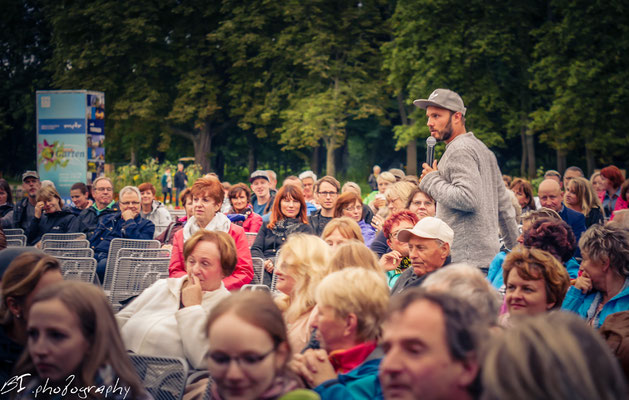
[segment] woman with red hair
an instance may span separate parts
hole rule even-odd
[[[629,208],[628,203],[622,199],[620,188],[624,181],[624,178],[620,170],[615,166],[611,165],[602,169],[600,173],[601,180],[601,184],[604,189],[603,191],[599,192],[599,197],[603,205],[606,217],[608,217],[611,221],[614,217],[614,213],[619,210]]]
[[[264,283],[270,285],[274,266],[274,261],[280,248],[290,235],[297,232],[313,234],[312,227],[308,224],[307,209],[304,196],[300,188],[291,184],[286,184],[280,188],[277,194],[273,205],[269,224],[263,225],[258,234],[255,241],[251,247],[251,253],[253,257],[258,257],[265,260],[264,264],[265,270],[264,279]]]
[[[175,234],[169,269],[169,277],[174,278],[186,275],[185,262],[183,253],[184,243],[199,230],[219,231],[228,233],[234,240],[237,251],[237,263],[233,273],[222,280],[228,290],[237,290],[245,284],[249,284],[254,276],[251,255],[245,233],[243,228],[234,224],[220,211],[224,197],[223,188],[219,180],[213,177],[205,177],[197,180],[191,188],[193,213],[182,229]]]

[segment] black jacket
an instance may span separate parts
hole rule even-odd
[[[91,206],[81,212],[77,218],[76,223],[75,232],[81,232],[85,233],[88,240],[90,240],[100,221],[104,216],[111,215],[120,212],[118,203],[115,203],[112,207],[106,208],[99,213],[97,211],[94,206]]]
[[[34,245],[41,240],[41,237],[46,233],[66,233],[75,232],[75,215],[67,207],[61,210],[50,214],[42,213],[41,218],[33,218],[26,232],[28,245],[30,246]]]
[[[30,225],[32,219],[29,219],[27,215],[26,209],[28,206],[29,199],[30,198],[26,197],[17,203],[16,203],[13,214],[13,223],[12,228],[21,228],[26,232]]]
[[[186,186],[187,175],[182,171],[178,171],[175,173],[174,180],[174,185],[176,189],[181,190],[185,188]]]
[[[317,210],[317,211],[311,214],[309,218],[309,222],[315,235],[321,236],[325,227],[332,219],[332,217],[326,217],[321,215],[321,210]]]
[[[0,206],[0,217],[4,217],[7,213],[15,209],[13,204],[6,203],[6,204]]]
[[[275,229],[272,230],[267,228],[267,224],[263,224],[251,248],[251,256],[266,259],[271,258],[276,256],[277,252],[290,234],[298,232],[312,234],[313,232],[312,227],[297,220],[292,218],[279,221]]]

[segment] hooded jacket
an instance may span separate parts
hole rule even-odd
[[[172,221],[170,214],[164,205],[160,202],[154,199],[152,203],[152,210],[147,214],[140,210],[140,215],[144,218],[151,221],[155,226],[155,231],[154,236],[156,237],[160,235],[168,226]]]
[[[42,212],[41,218],[33,218],[26,232],[27,238],[27,244],[30,246],[34,245],[41,240],[41,237],[46,233],[67,233],[74,232],[75,222],[76,217],[69,208],[64,207],[63,209],[49,214]]]

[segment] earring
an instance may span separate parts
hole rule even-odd
[[[16,318],[19,319],[23,318],[22,317],[22,315],[23,314],[20,313],[16,314]]]

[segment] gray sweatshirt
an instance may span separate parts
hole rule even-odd
[[[471,131],[455,138],[446,146],[446,150],[438,164],[438,170],[427,174],[420,183],[420,188],[434,198],[437,204],[436,216],[448,224],[454,230],[454,239],[451,251],[452,262],[465,262],[480,268],[488,268],[491,261],[500,249],[499,236],[501,231],[505,234],[504,243],[510,249],[516,244],[518,233],[514,210],[502,179],[502,175],[495,156]]]

